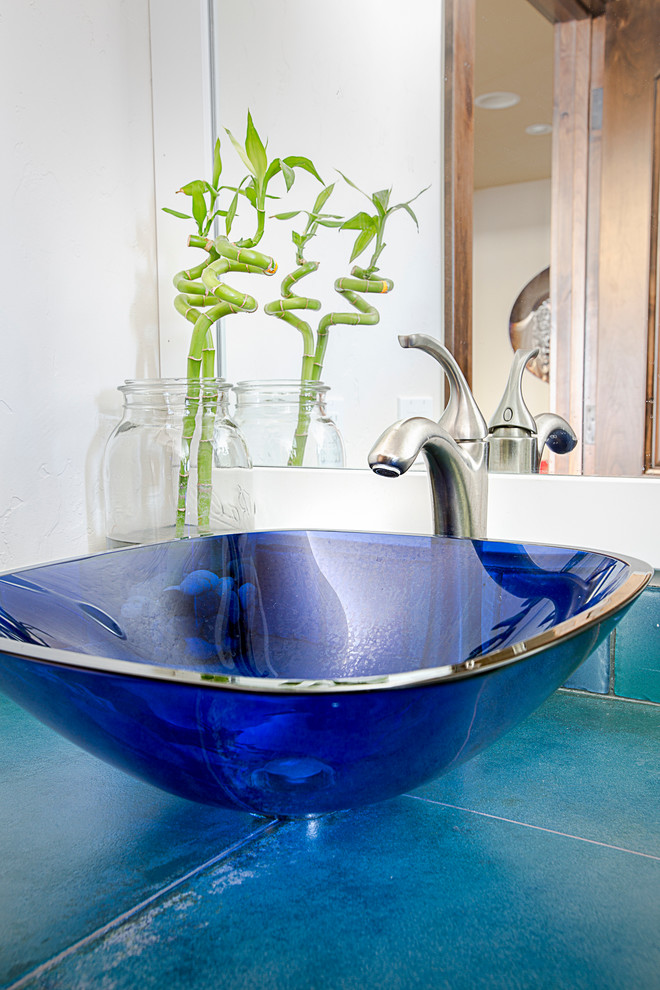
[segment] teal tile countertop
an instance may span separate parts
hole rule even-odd
[[[275,990],[377,988],[515,988],[656,990],[660,985],[660,705],[564,692],[556,693],[537,713],[470,763],[410,794],[370,808],[309,821],[279,823],[191,804],[153,789],[90,757],[0,696],[0,986],[70,990],[262,988]]]

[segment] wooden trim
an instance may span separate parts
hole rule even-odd
[[[659,25],[656,15],[656,0],[618,0],[607,5],[601,180],[598,363],[595,473],[606,476],[638,476],[644,471],[649,307],[649,253],[651,230],[654,78],[657,72]]]
[[[605,10],[605,0],[529,0],[532,6],[551,22],[556,23],[574,20],[581,20],[603,14]]]
[[[602,123],[605,41],[605,17],[592,21],[590,104],[588,146],[588,166],[586,268],[585,304],[584,363],[582,472],[586,475],[595,475],[596,456],[595,437],[598,360],[600,225],[600,188],[602,145]]]
[[[470,385],[472,381],[472,290],[474,146],[473,68],[475,43],[476,0],[445,0],[444,177],[444,343],[452,352]]]
[[[588,225],[589,131],[592,24],[590,20],[559,22],[555,27],[554,106],[552,177],[552,203],[550,280],[552,307],[551,384],[552,408],[570,423],[578,436],[578,447],[567,457],[561,457],[561,473],[578,474],[582,472],[584,388],[584,357],[586,306],[586,268]]]
[[[660,275],[659,241],[660,233],[658,214],[660,207],[660,79],[656,78],[654,88],[653,158],[652,175],[650,257],[649,272],[649,306],[647,360],[646,411],[645,432],[645,473],[660,469],[660,432],[659,411],[660,389],[660,332],[659,291],[658,282]]]

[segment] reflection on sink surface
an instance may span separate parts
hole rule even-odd
[[[648,581],[653,570],[641,562],[580,550],[439,537],[308,531],[224,535],[128,548],[0,575],[0,688],[40,719],[97,756],[149,782],[186,798],[266,815],[305,816],[367,804],[399,794],[465,761],[527,716],[595,649]]]

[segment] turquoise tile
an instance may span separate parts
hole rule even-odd
[[[251,833],[264,822],[253,817],[189,803],[148,786],[90,756],[44,726],[0,694],[0,985],[17,979],[24,973]]]
[[[566,682],[564,686],[568,688],[604,694],[609,693],[610,671],[610,637],[608,637],[588,658]]]
[[[656,986],[660,963],[660,860],[451,809],[404,797],[357,813],[343,813],[307,823],[290,823],[195,879],[127,923],[74,951],[24,986],[30,990],[121,990],[229,988],[236,990],[348,990],[368,988],[408,988],[590,990]]]
[[[590,697],[559,692],[551,697],[538,711],[488,749],[462,767],[414,791],[415,795],[450,805],[579,836],[583,838],[660,856],[660,708],[612,698]]]
[[[651,586],[647,588],[633,604],[616,629],[615,655],[615,693],[620,696],[635,698],[660,703],[660,587]]]

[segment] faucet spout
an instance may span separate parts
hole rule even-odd
[[[420,453],[424,457],[428,467],[432,496],[435,532],[444,535],[472,538],[484,538],[486,534],[487,496],[487,469],[486,446],[484,441],[459,443],[438,423],[422,417],[415,417],[395,423],[389,427],[374,444],[368,459],[371,470],[384,477],[398,477],[410,468]]]

